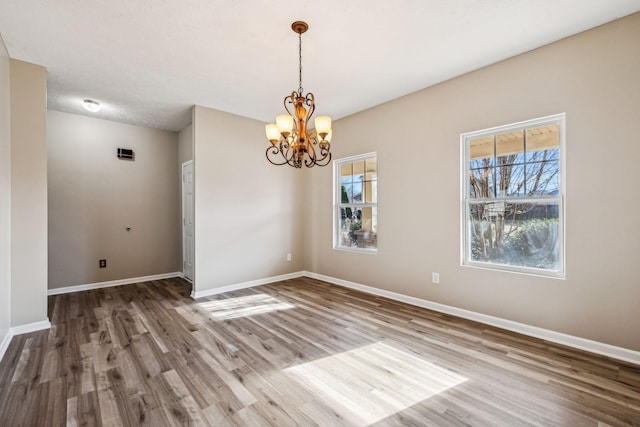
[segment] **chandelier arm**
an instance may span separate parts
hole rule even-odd
[[[305,166],[310,168],[316,165],[316,159],[317,155],[315,147],[317,144],[316,136],[314,131],[311,131],[308,136],[307,153],[307,157],[305,160]]]
[[[316,131],[314,129],[313,134],[313,145],[318,145],[319,152],[314,149],[314,163],[320,166],[326,166],[330,162],[331,158],[330,147],[330,143],[325,140],[319,140],[319,138]]]
[[[282,165],[287,164],[286,158],[285,157],[285,161],[281,162],[274,161],[270,156],[278,156],[279,153],[281,153],[281,148],[278,148],[278,146],[273,145],[269,147],[268,147],[265,154],[269,162],[273,164],[278,166]]]
[[[309,107],[305,120],[308,126],[309,121],[315,110],[315,101],[314,96],[312,93],[308,93],[305,98],[305,104]]]
[[[316,145],[316,143],[315,136],[309,138],[309,141],[307,155],[307,159],[305,159],[305,166],[309,167],[313,167],[316,163],[316,151],[314,145]]]
[[[266,156],[269,162],[273,164],[278,166],[287,164],[288,166],[299,168],[300,166],[297,161],[295,157],[295,150],[291,146],[289,141],[291,137],[287,138],[281,137],[279,144],[273,145],[266,150]],[[280,161],[278,155],[282,156],[282,159]]]
[[[317,136],[314,131],[309,137],[309,141],[307,153],[303,160],[297,158],[296,151],[291,145],[290,141],[294,139],[291,136],[287,138],[281,138],[279,144],[268,147],[265,154],[269,162],[278,166],[286,164],[295,168],[301,168],[303,163],[306,167],[310,168],[316,165],[321,166],[325,166],[329,164],[331,160],[330,144],[327,142],[318,142]],[[276,160],[280,157],[278,155],[282,156],[281,160]],[[318,150],[315,149],[317,144]]]
[[[287,103],[293,105],[291,106],[295,105],[296,93],[297,92],[292,92],[292,94],[288,96],[285,97],[283,103],[284,107],[288,114],[294,117],[296,116],[288,109]]]
[[[282,156],[287,164],[290,164],[291,160],[294,156],[291,145],[290,140],[291,136],[286,138],[282,137],[281,140],[281,146],[280,151],[282,155]]]
[[[287,150],[282,152],[282,156],[286,159],[286,163],[290,166],[296,168],[301,168],[301,163],[297,157],[297,151],[296,147],[293,147],[292,144],[297,138],[297,131],[294,131],[290,136],[285,139],[286,142],[283,144]]]
[[[316,153],[315,145],[316,146],[318,145],[317,134],[315,130],[312,130],[307,134],[309,143],[308,146],[310,157],[312,152],[315,159]]]
[[[308,106],[315,106],[315,98],[313,94],[313,93],[310,92],[305,95],[305,104]]]
[[[327,143],[326,147],[321,146],[320,149],[320,153],[321,157],[314,162],[319,166],[325,166],[329,164],[331,160],[330,144]]]

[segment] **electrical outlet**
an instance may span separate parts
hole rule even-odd
[[[287,260],[288,262],[292,260],[292,255],[293,254],[289,253],[287,255]]]
[[[435,272],[432,272],[432,283],[435,284],[439,284],[439,273]]]
[[[107,263],[106,259],[102,259],[100,260],[99,261],[99,268],[105,268],[107,267]]]

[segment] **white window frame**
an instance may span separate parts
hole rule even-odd
[[[364,248],[340,246],[340,227],[342,200],[340,177],[340,166],[344,163],[348,163],[360,160],[365,160],[373,158],[378,159],[377,152],[371,152],[366,154],[356,155],[334,160],[333,162],[333,249],[343,251],[373,254],[377,254],[377,243],[375,248]],[[365,207],[375,207],[377,212],[378,201],[376,188],[376,202],[370,203],[357,203],[358,206]],[[376,186],[379,176],[379,169],[377,169],[376,176]],[[377,217],[376,224],[377,226]]]
[[[561,113],[539,118],[462,134],[460,135],[461,151],[461,203],[460,207],[461,219],[461,265],[464,266],[519,273],[555,278],[564,279],[566,274],[566,267],[565,262],[566,258],[565,249],[566,240],[565,229],[565,191],[566,185],[565,172],[566,154],[565,156],[566,113]],[[491,201],[500,202],[511,201],[515,199],[533,203],[552,200],[557,201],[558,209],[558,270],[552,270],[476,261],[470,259],[471,250],[470,223],[468,216],[470,200],[487,200],[469,198],[469,170],[470,158],[469,141],[474,139],[502,133],[525,129],[552,123],[559,124],[559,192],[558,196],[504,197],[491,198]]]

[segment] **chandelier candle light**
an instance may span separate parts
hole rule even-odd
[[[279,165],[287,164],[296,168],[302,168],[303,162],[306,167],[325,166],[331,161],[330,145],[331,135],[331,118],[327,116],[319,116],[315,118],[315,129],[308,129],[308,123],[315,110],[315,102],[313,93],[303,94],[302,81],[302,46],[301,35],[309,29],[307,23],[300,21],[295,21],[290,28],[299,35],[299,89],[284,99],[284,107],[288,114],[284,114],[276,116],[276,123],[266,125],[266,136],[272,145],[266,150],[266,157],[272,164]],[[293,115],[289,107],[290,105],[293,110]]]

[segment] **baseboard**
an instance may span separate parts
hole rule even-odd
[[[19,335],[32,332],[49,329],[51,328],[51,324],[48,319],[44,321],[34,322],[10,328],[0,344],[0,362],[4,356],[6,351],[8,348],[13,337]]]
[[[138,277],[102,282],[65,287],[48,289],[47,294],[50,295],[56,295],[82,291],[131,284],[177,277],[183,277],[183,272],[171,272],[162,274]]]
[[[193,290],[191,296],[195,299],[214,295],[237,290],[244,289],[280,281],[302,277],[306,273],[301,271],[292,273],[255,280],[226,286],[199,291]]]
[[[302,275],[329,283],[402,302],[412,305],[471,320],[541,339],[631,363],[640,365],[640,352],[599,342],[569,335],[508,320],[421,299],[348,281],[310,272],[302,272]]]
[[[6,334],[5,336],[0,343],[0,360],[1,362],[3,358],[5,353],[8,348],[10,343],[13,336],[10,329],[8,329]]]
[[[30,323],[10,328],[10,331],[13,336],[49,329],[51,328],[51,324],[48,319],[43,321],[35,322]]]

